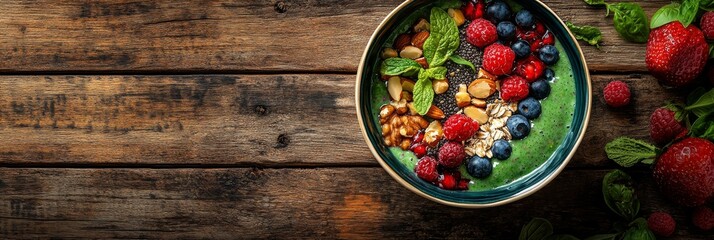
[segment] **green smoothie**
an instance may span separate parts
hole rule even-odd
[[[492,174],[484,179],[474,179],[468,173],[464,164],[460,169],[462,178],[471,179],[468,191],[483,191],[503,187],[531,173],[546,162],[554,153],[569,133],[576,102],[575,95],[575,83],[569,57],[560,43],[556,41],[556,46],[561,53],[559,63],[549,67],[555,71],[555,78],[551,83],[551,92],[549,96],[541,101],[542,112],[540,117],[532,121],[532,128],[530,134],[524,139],[510,141],[513,151],[509,159],[505,160],[492,159],[493,169]],[[390,102],[385,84],[375,76],[372,83],[372,97],[371,101],[374,123],[379,126],[379,120],[377,114],[382,106]],[[408,169],[413,170],[418,160],[411,151],[404,151],[397,147],[391,147],[389,152]],[[515,5],[511,1],[511,6]]]

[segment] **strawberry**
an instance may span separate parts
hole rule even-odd
[[[695,79],[703,70],[709,55],[709,49],[703,33],[696,27],[693,24],[686,28],[678,21],[674,21],[651,31],[647,44],[645,61],[650,72],[664,85],[672,87],[682,87],[691,84]]]
[[[501,87],[501,98],[505,101],[519,101],[525,98],[529,95],[529,85],[527,81],[523,78],[519,76],[516,75],[505,78],[502,82]]]
[[[484,51],[482,64],[484,69],[488,72],[497,75],[504,75],[512,73],[514,61],[516,57],[515,53],[510,47],[499,44],[492,44],[487,47]]]
[[[705,36],[707,40],[714,40],[714,12],[707,12],[702,15],[700,22],[700,25],[701,29]]]
[[[674,202],[687,207],[695,207],[704,204],[714,196],[714,143],[704,139],[691,137],[684,139],[671,145],[658,159],[654,168],[653,175],[655,181],[664,195]]]
[[[464,5],[463,5],[461,9],[464,14],[465,18],[469,20],[472,20],[483,17],[484,9],[484,4],[482,0],[470,0]]]
[[[542,76],[546,67],[544,63],[537,57],[533,55],[531,55],[526,58],[518,61],[516,65],[516,72],[518,75],[523,77],[530,83],[534,82]]]
[[[480,48],[485,47],[495,42],[498,38],[497,29],[495,25],[489,21],[484,19],[474,19],[469,25],[466,30],[466,38],[467,42]]]
[[[667,108],[660,108],[655,110],[652,114],[650,118],[650,123],[649,127],[650,135],[654,142],[660,145],[666,144],[674,139],[679,134],[686,130],[682,124],[675,119],[675,112]]]

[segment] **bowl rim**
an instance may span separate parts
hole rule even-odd
[[[489,203],[465,203],[449,201],[435,197],[424,192],[409,183],[404,179],[382,159],[370,141],[362,116],[363,112],[359,105],[360,102],[362,78],[364,67],[367,61],[367,54],[370,47],[374,42],[377,37],[379,32],[384,29],[385,25],[400,11],[416,0],[406,0],[387,15],[377,27],[370,38],[363,52],[358,69],[356,77],[355,92],[355,105],[357,112],[357,117],[361,133],[369,148],[373,156],[376,158],[380,165],[389,175],[403,186],[416,194],[432,201],[449,206],[465,208],[486,208],[504,205],[524,198],[538,191],[547,185],[558,176],[571,160],[581,143],[585,135],[589,122],[592,104],[592,84],[589,69],[581,47],[579,43],[569,28],[564,27],[568,34],[568,36],[573,42],[578,53],[584,69],[585,77],[588,95],[586,101],[585,115],[583,119],[583,125],[575,142],[572,149],[561,164],[550,174],[545,178],[533,185],[525,189],[509,198]],[[561,26],[566,26],[563,20],[549,7],[540,0],[532,0],[552,14]]]

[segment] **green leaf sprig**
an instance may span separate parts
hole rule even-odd
[[[605,16],[609,16],[610,11],[614,12],[613,23],[615,28],[619,35],[625,39],[632,42],[641,43],[647,42],[649,35],[650,29],[647,16],[642,8],[639,4],[630,2],[622,2],[610,4],[605,2],[604,0],[584,0],[584,2],[592,6],[605,6],[607,11]]]
[[[656,157],[659,150],[657,147],[646,142],[626,137],[620,137],[606,144],[605,150],[609,159],[611,159],[621,166],[626,167],[631,167],[638,163],[650,164],[654,163]]]
[[[582,40],[593,46],[600,48],[599,44],[602,40],[602,32],[598,28],[591,26],[584,25],[580,26],[573,24],[572,22],[566,21],[566,25],[575,36],[577,40]]]
[[[632,179],[629,175],[619,170],[614,170],[606,175],[603,179],[602,190],[606,205],[615,213],[622,217],[626,220],[631,221],[639,214],[640,204],[634,191]]]
[[[714,0],[701,0],[699,5],[700,9],[701,9],[705,11],[714,11]]]
[[[553,234],[553,229],[552,225],[548,220],[541,218],[533,218],[528,224],[524,225],[519,236],[519,240],[579,240],[578,238],[571,235],[565,234]]]
[[[470,67],[475,73],[476,71],[476,69],[473,63],[457,55],[454,54],[450,56],[450,58],[448,59],[457,64],[464,65]]]
[[[683,26],[687,27],[693,22],[702,6],[701,2],[704,2],[704,8],[710,8],[714,4],[711,0],[707,1],[697,0],[683,0],[681,4],[676,2],[666,5],[659,9],[652,17],[649,27],[653,29],[675,21],[679,21]]]

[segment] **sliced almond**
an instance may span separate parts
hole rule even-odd
[[[426,114],[426,116],[433,119],[438,120],[445,118],[445,115],[442,110],[437,107],[434,105],[432,105]]]
[[[489,79],[483,78],[482,78],[474,80],[468,87],[468,92],[474,97],[476,98],[485,99],[492,95],[496,90],[496,86],[494,81]]]
[[[404,91],[413,92],[414,87],[415,83],[416,82],[410,79],[401,77],[401,82],[403,92]]]
[[[403,89],[402,87],[401,78],[397,76],[396,76],[389,78],[387,85],[388,91],[390,95],[390,96],[393,100],[398,101],[401,99],[401,94]]]
[[[454,20],[457,26],[460,26],[464,24],[465,23],[465,19],[464,15],[460,9],[456,9],[450,8],[447,12],[450,17]]]
[[[448,90],[449,86],[448,81],[444,79],[440,80],[433,80],[432,82],[432,86],[435,94],[440,94],[444,93]]]
[[[400,57],[405,58],[412,59],[416,59],[422,57],[423,51],[420,49],[414,46],[407,46],[403,48],[400,53]]]
[[[411,93],[406,91],[402,91],[401,96],[401,100],[412,101],[413,101],[413,97]]]
[[[468,106],[464,108],[464,114],[469,117],[476,121],[480,124],[485,124],[488,120],[488,116],[486,113],[485,109],[480,108],[473,106]]]
[[[493,80],[495,81],[497,78],[498,77],[488,72],[482,68],[480,68],[477,77],[477,79],[484,78],[488,79]]]
[[[474,99],[471,99],[471,104],[477,107],[484,108],[487,106],[487,102],[485,100],[476,98],[472,98]]]

